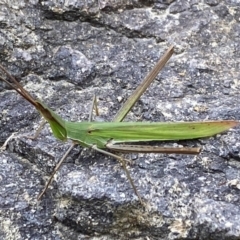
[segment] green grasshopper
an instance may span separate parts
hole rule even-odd
[[[197,154],[201,151],[199,147],[192,148],[184,147],[175,148],[132,144],[138,142],[197,139],[197,138],[208,137],[227,130],[238,125],[239,121],[231,120],[196,122],[121,122],[133,106],[157,75],[169,59],[173,53],[173,46],[171,46],[135,91],[124,104],[117,114],[112,122],[70,122],[63,119],[45,104],[31,96],[21,85],[1,64],[0,68],[9,80],[2,77],[0,79],[10,86],[35,107],[43,117],[49,124],[53,134],[58,139],[64,141],[70,139],[72,144],[56,166],[51,176],[44,189],[38,197],[39,200],[47,189],[54,175],[62,163],[75,145],[79,144],[84,147],[90,148],[117,159],[122,165],[136,195],[142,204],[142,199],[135,186],[126,165],[126,160],[122,157],[109,151],[128,153],[166,153],[189,154]],[[96,100],[94,99],[92,109],[96,104]],[[39,129],[34,137],[35,139],[40,131]]]

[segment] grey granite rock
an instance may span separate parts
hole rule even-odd
[[[159,1],[117,0],[62,1],[57,0],[45,1],[0,1],[0,61],[32,94],[46,103],[64,118],[73,121],[87,120],[93,94],[97,95],[101,116],[110,122],[123,101],[128,97],[159,58],[170,45],[175,45],[175,53],[164,69],[127,117],[126,121],[198,121],[212,119],[240,119],[240,77],[239,64],[240,48],[239,1],[228,0],[220,1]],[[15,136],[8,144],[7,149],[0,153],[0,239],[219,239],[240,239],[240,127],[211,138],[173,143],[171,145],[202,146],[202,152],[198,157],[188,156],[151,154],[127,155],[134,161],[129,169],[136,185],[146,204],[145,209],[140,205],[122,169],[115,160],[77,146],[71,153],[55,177],[54,182],[41,201],[36,200],[54,167],[71,143],[62,143],[53,137],[48,127],[44,128],[38,139],[33,141],[24,136],[33,135],[41,120],[39,115],[31,105],[0,82],[0,142],[3,143],[12,133],[17,132]]]

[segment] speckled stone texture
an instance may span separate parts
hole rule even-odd
[[[170,45],[175,45],[175,53],[166,66],[129,114],[126,121],[198,121],[214,119],[240,119],[240,2],[236,0],[193,0],[179,1],[104,0],[66,1],[56,0],[0,1],[0,61],[21,83],[27,90],[47,104],[64,118],[73,121],[87,120],[93,95],[97,94],[100,113],[106,121],[110,121],[127,98]],[[56,176],[50,188],[40,202],[36,200],[54,167],[71,143],[57,142],[46,125],[37,141],[24,138],[34,133],[42,119],[32,106],[16,93],[0,83],[0,142],[3,143],[12,133],[17,132],[4,151],[0,152],[0,239],[102,239],[136,239],[140,240],[159,239],[240,239],[240,127],[210,138],[168,144],[188,146],[203,146],[200,156],[190,156],[155,154],[130,154],[125,157],[133,160],[133,164],[129,166],[129,170],[140,193],[146,203],[145,208],[140,205],[120,165],[113,159],[77,146],[71,153]]]

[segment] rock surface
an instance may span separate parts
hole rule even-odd
[[[199,121],[211,119],[240,119],[240,73],[239,69],[240,45],[240,1],[226,0],[222,1],[210,0],[165,1],[157,0],[150,1],[126,0],[122,1],[104,0],[75,1],[45,0],[46,1],[0,1],[0,61],[32,94],[46,103],[64,118],[73,121],[87,120],[93,94],[97,95],[101,116],[110,122],[123,101],[127,98],[170,45],[175,45],[175,54],[128,116],[126,121]],[[45,127],[38,139],[33,141],[23,136],[33,135],[41,120],[39,114],[23,98],[0,83],[0,142],[3,143],[12,133],[17,132],[16,137],[9,141],[7,149],[0,153],[0,223],[0,239],[177,239],[240,239],[240,127],[214,137],[193,141],[178,142],[179,145],[194,146],[202,146],[202,152],[198,157],[190,156],[150,154],[128,155],[135,163],[129,167],[132,177],[146,204],[145,209],[140,205],[122,169],[115,160],[94,152],[76,146],[55,177],[54,182],[41,201],[36,200],[38,195],[56,164],[71,143],[64,144],[53,137],[48,127]]]

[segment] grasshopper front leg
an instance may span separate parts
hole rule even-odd
[[[55,167],[43,190],[42,191],[39,195],[37,199],[40,200],[44,194],[47,190],[52,181],[53,178],[56,173],[60,168],[62,164],[67,157],[71,151],[78,143],[73,141],[71,145],[65,153],[58,163]],[[92,116],[94,108],[97,116],[99,114],[98,111],[96,97],[96,95],[94,95],[92,102],[92,103],[89,114],[89,122],[93,121],[92,120]],[[42,128],[46,122],[46,121],[42,122],[41,122],[40,126],[37,131],[35,135],[34,135],[32,139],[35,139],[39,134]]]
[[[27,138],[34,140],[38,137],[40,133],[44,126],[47,122],[45,119],[43,119],[40,124],[38,128],[33,136],[24,136]]]
[[[51,183],[53,178],[55,174],[59,169],[61,166],[63,162],[67,157],[71,151],[75,146],[78,143],[73,142],[71,145],[60,160],[59,162],[54,169],[54,170],[51,175],[49,179],[41,193],[39,195],[37,199],[38,200],[40,200],[48,188]]]

